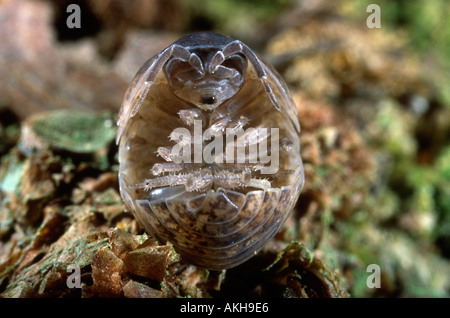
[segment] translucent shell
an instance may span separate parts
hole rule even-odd
[[[296,109],[285,83],[271,66],[264,62],[242,42],[214,33],[194,33],[181,39],[147,61],[137,73],[126,94],[119,115],[117,141],[119,145],[119,178],[121,195],[128,209],[148,232],[162,242],[170,241],[183,258],[196,265],[210,269],[225,269],[239,265],[260,251],[279,230],[293,209],[305,182],[298,135],[299,131]],[[186,155],[188,149],[193,152]]]

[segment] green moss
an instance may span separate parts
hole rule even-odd
[[[441,153],[438,157],[436,161],[436,168],[438,173],[442,179],[448,182],[450,182],[450,145],[443,149]]]
[[[438,177],[436,181],[435,202],[438,213],[439,219],[438,227],[436,233],[436,237],[440,238],[443,242],[443,248],[448,249],[450,248],[450,175],[450,146],[447,146],[441,153],[436,162],[436,173]],[[450,251],[446,250],[445,253],[450,253]]]
[[[4,157],[0,170],[0,190],[8,193],[20,193],[20,183],[24,167],[24,162],[19,161],[17,157],[13,155],[9,155],[11,156]]]
[[[413,137],[414,121],[411,114],[406,113],[396,101],[387,99],[380,102],[379,109],[374,120],[374,133],[379,140],[383,149],[397,157],[402,156],[411,156],[416,152],[417,146],[416,142]]]
[[[368,273],[367,273],[365,268],[357,268],[352,271],[353,277],[353,284],[351,293],[353,298],[359,298],[370,297],[372,294],[373,290],[368,288],[367,285],[367,281]]]
[[[116,134],[113,122],[109,115],[96,115],[91,113],[87,113],[68,111],[55,111],[44,117],[39,118],[33,122],[33,131],[47,142],[53,147],[59,149],[79,153],[92,153],[97,151],[114,140]]]
[[[202,1],[192,0],[185,0],[184,3],[190,11],[190,16],[196,21],[192,21],[194,27],[201,28],[207,28],[211,30],[217,30],[225,34],[242,37],[252,36],[260,34],[262,26],[273,21],[293,3],[293,0],[224,0],[220,1],[214,0],[206,0]],[[197,25],[201,22],[206,25]]]

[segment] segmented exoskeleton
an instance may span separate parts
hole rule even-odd
[[[170,241],[182,257],[199,266],[211,269],[224,269],[240,264],[254,255],[276,234],[292,210],[303,186],[304,178],[298,134],[299,128],[296,109],[285,83],[273,68],[261,60],[246,44],[219,34],[207,32],[189,35],[177,41],[146,62],[138,72],[129,87],[120,110],[118,125],[119,160],[120,164],[119,178],[121,194],[127,207],[150,234],[162,241]]]

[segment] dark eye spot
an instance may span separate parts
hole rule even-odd
[[[214,96],[203,96],[202,98],[202,102],[209,105],[214,104],[214,103],[216,99]]]

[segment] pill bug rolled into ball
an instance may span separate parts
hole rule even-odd
[[[132,81],[127,91],[119,114],[117,141],[119,148],[119,179],[121,195],[128,209],[150,234],[162,242],[170,241],[183,258],[196,265],[210,269],[225,269],[239,265],[260,251],[279,230],[291,212],[304,184],[304,175],[298,135],[300,129],[295,106],[285,83],[278,73],[258,56],[244,43],[216,33],[202,32],[185,36],[145,62]]]

